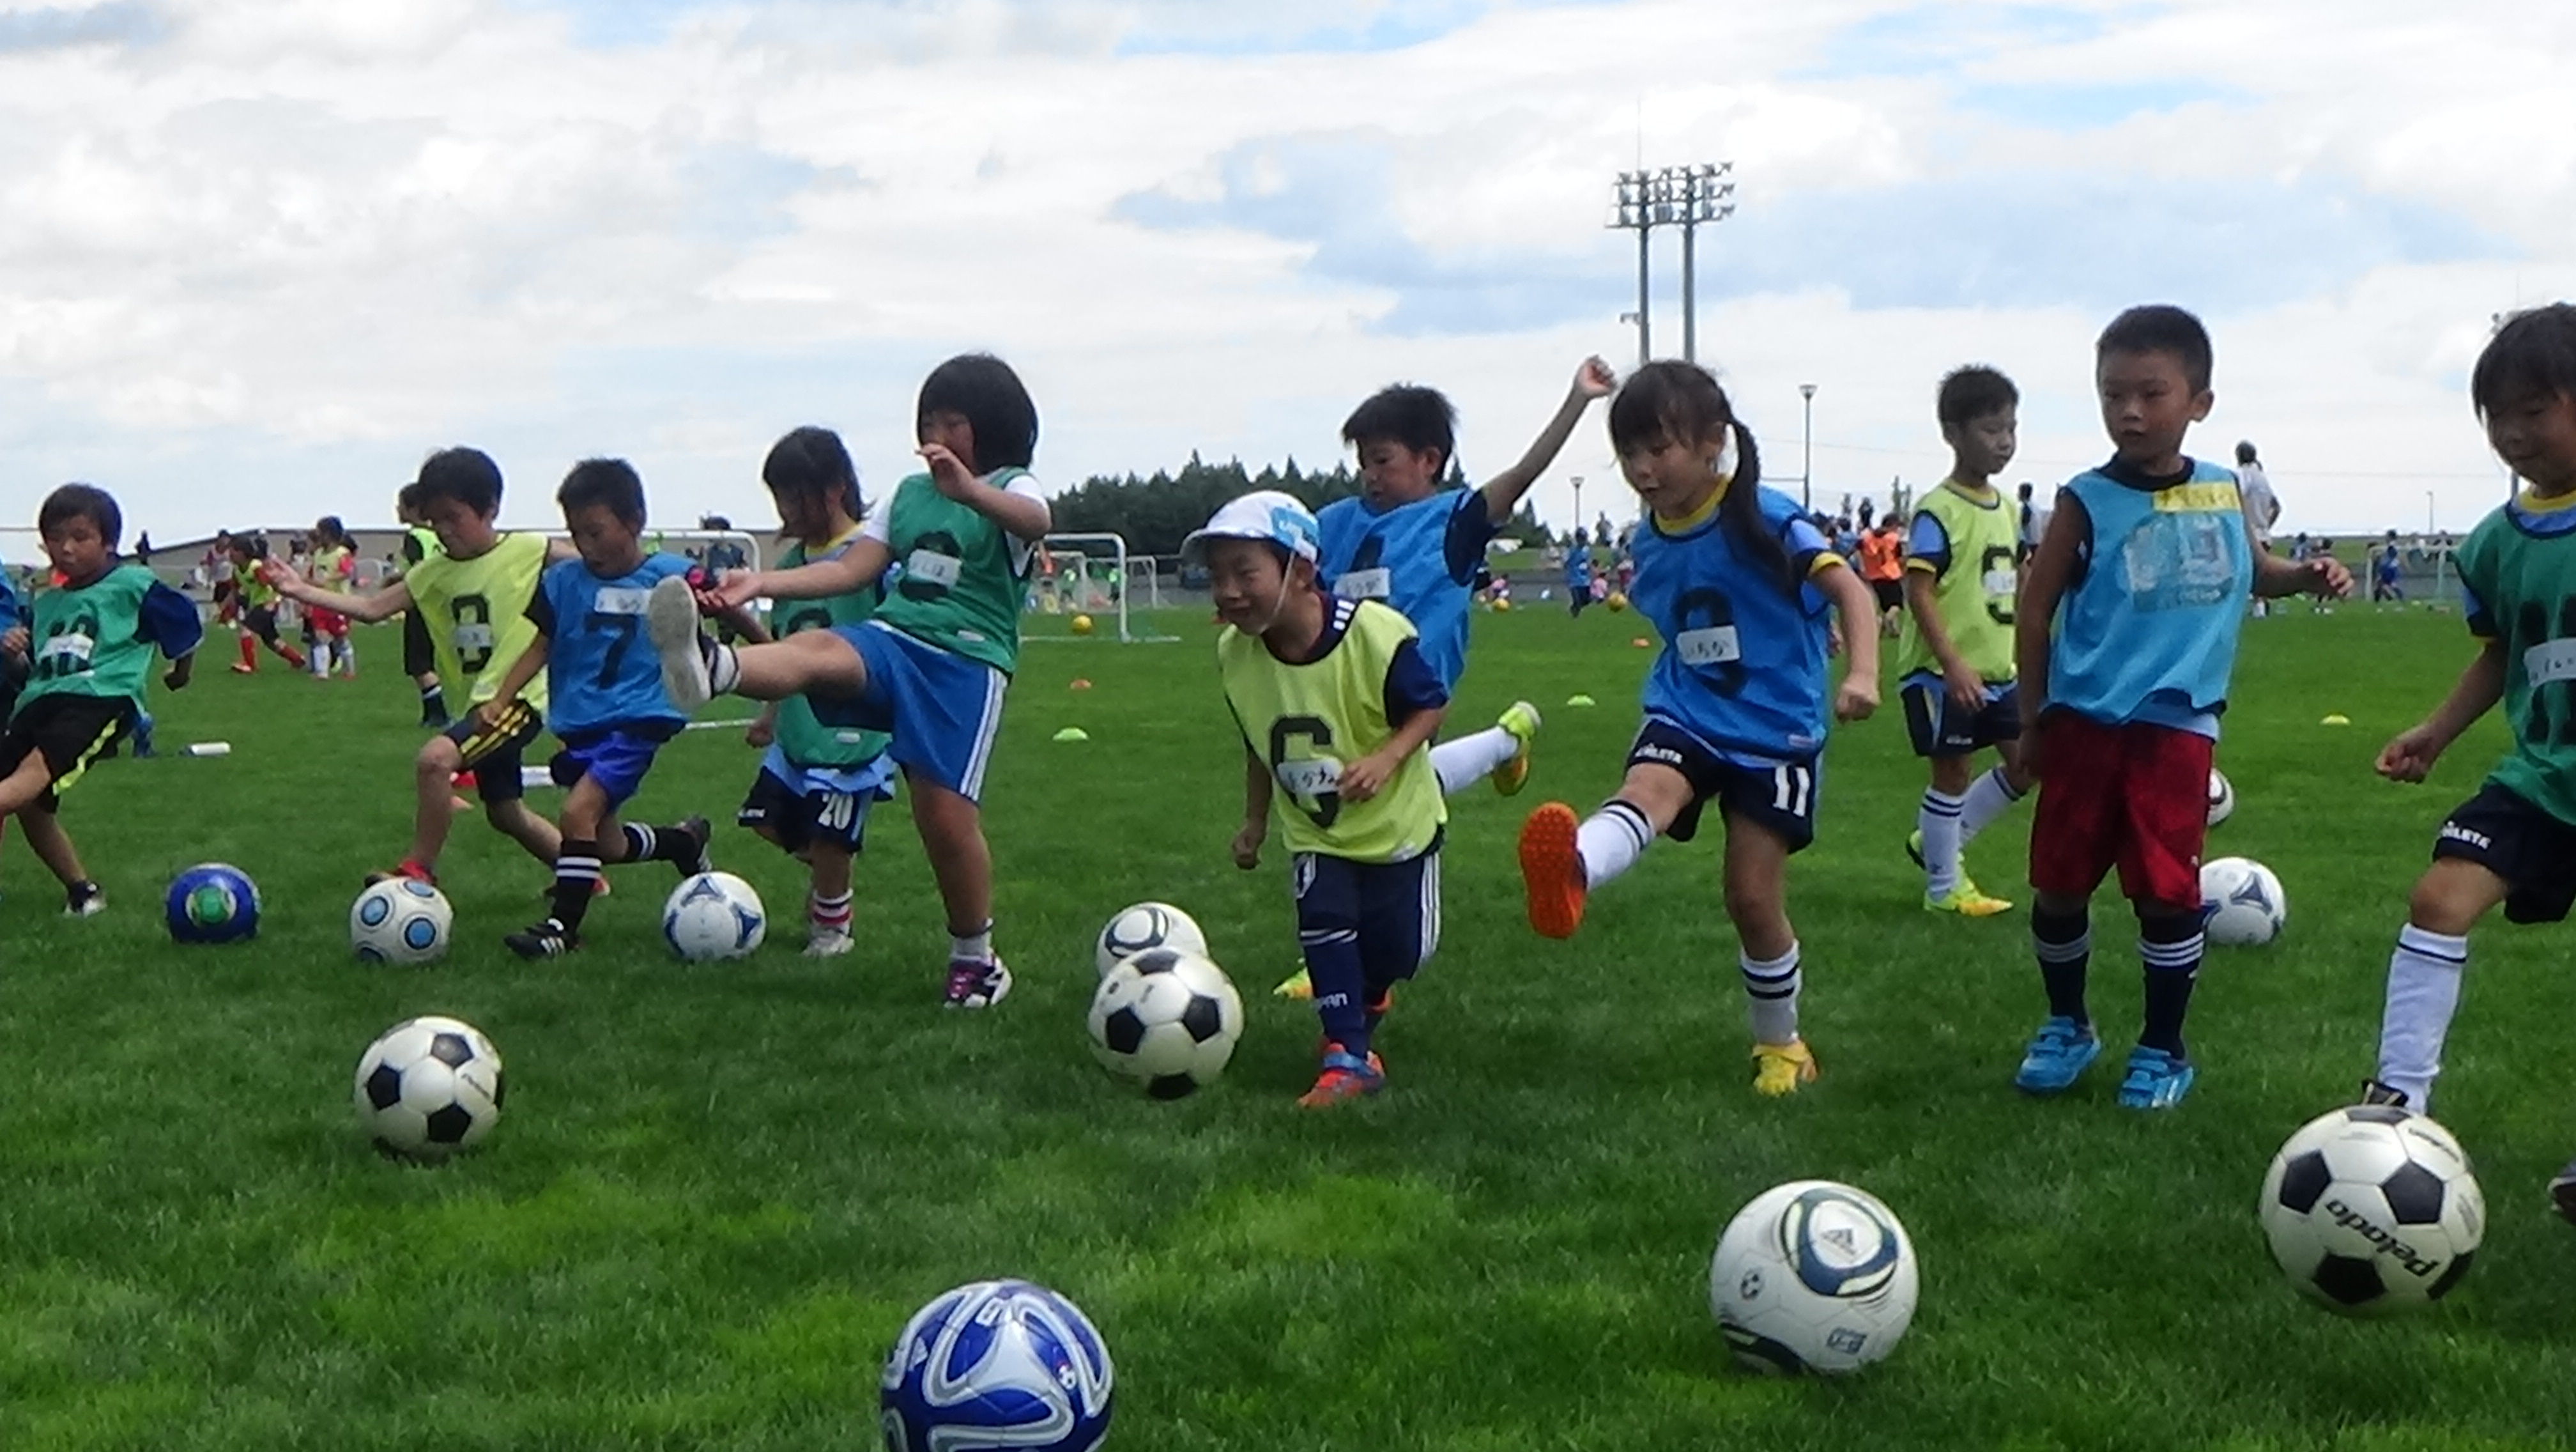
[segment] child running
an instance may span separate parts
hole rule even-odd
[[[1225,625],[1216,644],[1221,684],[1247,751],[1245,820],[1231,847],[1238,867],[1256,868],[1276,795],[1286,796],[1283,831],[1291,852],[1300,948],[1311,971],[1322,1036],[1319,1077],[1297,1103],[1319,1109],[1381,1091],[1386,1073],[1371,1039],[1390,1006],[1393,984],[1411,978],[1436,948],[1439,922],[1439,855],[1446,805],[1426,749],[1446,709],[1446,692],[1423,657],[1411,622],[1382,603],[1329,597],[1317,581],[1318,524],[1301,503],[1280,491],[1257,491],[1230,502],[1182,543],[1183,559],[1208,569],[1215,605]]]
[[[659,829],[619,823],[616,812],[639,788],[661,745],[679,733],[688,719],[664,694],[658,660],[639,645],[648,593],[662,580],[685,580],[691,564],[680,556],[646,553],[640,544],[647,518],[642,480],[623,460],[593,459],[576,464],[557,493],[579,559],[551,564],[525,611],[536,633],[474,715],[486,729],[503,729],[524,689],[543,671],[549,681],[550,725],[563,745],[551,764],[553,779],[569,790],[560,814],[561,842],[549,917],[503,939],[522,958],[558,957],[580,947],[580,931],[604,865],[653,860],[673,863],[683,879],[708,870],[709,823],[701,816]]]
[[[1619,793],[1586,820],[1562,803],[1543,804],[1524,822],[1519,849],[1530,922],[1544,937],[1570,938],[1582,922],[1589,895],[1632,866],[1659,835],[1692,841],[1706,805],[1717,804],[1725,826],[1724,901],[1739,938],[1740,970],[1749,1001],[1757,1094],[1781,1097],[1816,1079],[1817,1061],[1799,1034],[1801,952],[1785,908],[1786,859],[1812,842],[1827,711],[1826,611],[1838,611],[1850,661],[1830,706],[1836,720],[1864,720],[1879,704],[1876,601],[1792,498],[1761,486],[1758,449],[1713,375],[1691,364],[1660,360],[1637,371],[1612,402],[1608,423],[1622,471],[1648,510],[1634,537],[1634,605],[1664,638],[1643,690],[1644,715]]]
[[[248,675],[257,672],[257,648],[263,644],[299,673],[307,667],[306,655],[280,638],[278,608],[284,585],[275,572],[262,570],[258,551],[262,548],[255,536],[236,537],[230,547],[235,569],[234,584],[239,605],[242,631],[239,640],[240,660],[230,667],[234,673]]]

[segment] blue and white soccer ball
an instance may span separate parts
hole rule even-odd
[[[1104,980],[1121,961],[1151,949],[1167,947],[1204,957],[1209,950],[1202,928],[1184,910],[1166,903],[1147,900],[1122,909],[1105,924],[1096,941],[1096,967]]]
[[[2278,878],[2265,866],[2244,857],[2221,857],[2205,862],[2201,869],[2200,884],[2206,918],[2204,930],[2208,943],[2224,946],[2259,946],[2273,942],[2286,926],[2287,900]]]
[[[202,863],[187,868],[174,878],[165,897],[165,920],[175,941],[191,944],[221,944],[246,940],[256,935],[260,914],[260,898],[255,884],[240,869],[225,863]]]
[[[686,961],[708,961],[746,957],[765,940],[766,918],[765,909],[756,891],[740,877],[724,872],[704,872],[685,879],[672,893],[663,912],[663,933],[674,954]]]
[[[2214,827],[2226,821],[2236,808],[2236,797],[2231,784],[2221,770],[2214,766],[2210,769],[2207,792],[2207,826]]]
[[[350,914],[350,938],[356,958],[369,963],[421,964],[443,957],[450,943],[453,918],[452,906],[436,886],[410,877],[396,877],[368,886],[353,903]]]
[[[882,1376],[881,1419],[888,1452],[985,1452],[989,1449],[1038,1449],[1042,1452],[1090,1452],[1104,1440],[1112,1414],[1114,1371],[1104,1341],[1080,1309],[1053,1291],[1025,1281],[1003,1280],[962,1285],[933,1299],[911,1319],[889,1353]]]
[[[1725,1228],[1711,1262],[1711,1308],[1738,1363],[1772,1374],[1850,1372],[1884,1358],[1904,1336],[1917,1304],[1918,1274],[1915,1253],[1901,1224],[1884,1203],[1853,1186],[1809,1179],[1778,1186],[1753,1199]]]

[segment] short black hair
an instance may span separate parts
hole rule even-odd
[[[102,489],[85,483],[67,483],[50,492],[40,506],[38,524],[40,534],[51,533],[61,525],[76,518],[88,518],[111,551],[118,546],[122,528],[121,509],[111,495]]]
[[[420,516],[425,494],[423,487],[416,480],[398,488],[396,500],[398,514],[416,519]]]
[[[2207,330],[2197,317],[2181,307],[2165,304],[2133,306],[2116,317],[2097,340],[2097,361],[2114,353],[2141,354],[2162,352],[2173,355],[2181,364],[2186,380],[2196,394],[2210,389],[2215,354]]]
[[[926,423],[934,413],[949,412],[965,417],[974,433],[975,458],[968,463],[977,474],[987,474],[1003,468],[1027,469],[1031,465],[1038,436],[1038,418],[1035,405],[1019,377],[1003,360],[986,352],[953,357],[934,368],[922,384],[916,407],[916,425]]]
[[[643,482],[636,470],[624,459],[594,458],[581,461],[569,471],[556,496],[568,519],[573,510],[591,507],[605,507],[618,521],[641,530],[647,519]]]
[[[2506,318],[2478,357],[2470,380],[2474,408],[2482,416],[2500,406],[2534,396],[2576,396],[2576,306],[2564,301],[2514,313]]]
[[[485,452],[469,447],[458,446],[439,450],[424,460],[415,482],[422,507],[437,499],[452,499],[486,518],[497,514],[503,494],[503,477],[497,465]]]
[[[1941,379],[1936,402],[1937,420],[1944,428],[1959,426],[2018,405],[2019,390],[2006,375],[1989,365],[1968,365],[1954,370]]]
[[[1355,409],[1342,426],[1342,438],[1346,444],[1359,448],[1374,440],[1389,440],[1417,453],[1438,450],[1444,470],[1455,457],[1456,410],[1440,390],[1417,384],[1394,384],[1379,390]]]
[[[762,480],[777,498],[796,497],[820,500],[836,496],[852,520],[865,519],[865,506],[855,466],[841,438],[834,431],[818,426],[800,426],[778,439],[765,459],[762,468]]]
[[[2249,440],[2241,440],[2235,445],[2234,456],[2239,464],[2253,464],[2257,462],[2257,452],[2255,444]]]

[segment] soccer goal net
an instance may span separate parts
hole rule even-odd
[[[1156,634],[1131,618],[1130,608],[1136,597],[1136,572],[1140,561],[1145,568],[1143,609],[1152,609],[1160,598],[1151,578],[1152,558],[1129,555],[1124,537],[1114,533],[1070,533],[1046,535],[1030,579],[1028,610],[1040,616],[1090,617],[1097,637],[1112,636],[1121,642],[1164,641],[1177,638]],[[1058,639],[1058,633],[1030,634],[1031,639]]]

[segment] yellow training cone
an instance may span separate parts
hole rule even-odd
[[[1057,742],[1084,742],[1090,739],[1086,731],[1078,727],[1066,727],[1055,733],[1052,739]]]
[[[2347,726],[2351,724],[2350,717],[2341,713],[2331,713],[2324,716],[2321,721],[2321,725],[2334,726]]]

